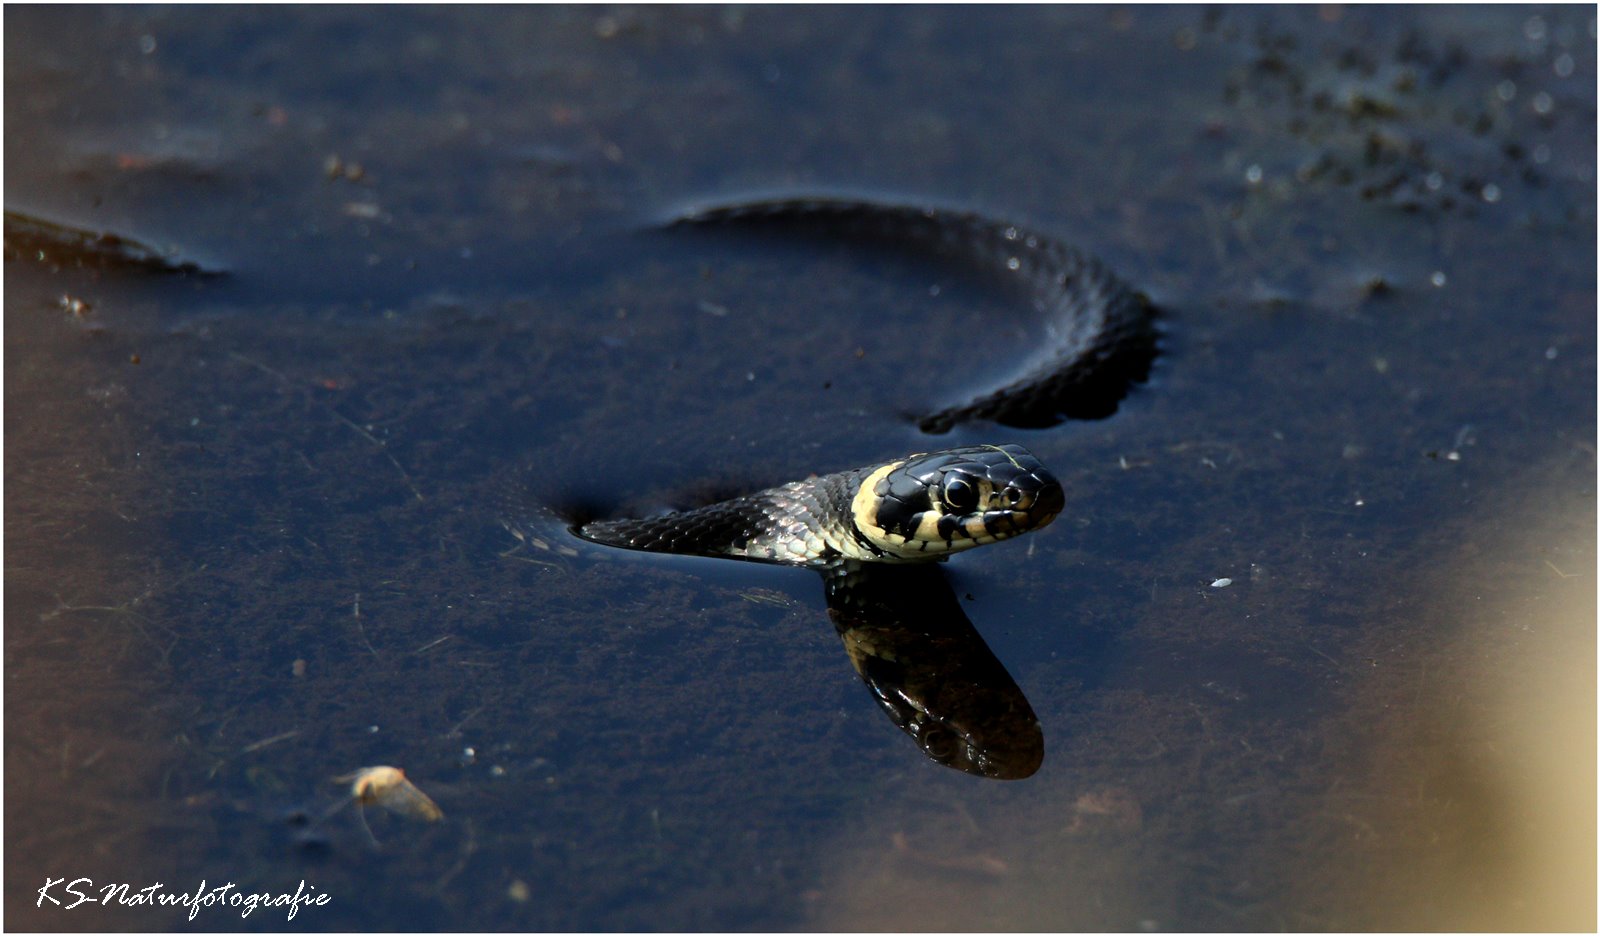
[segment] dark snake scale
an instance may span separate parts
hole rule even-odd
[[[986,777],[1016,779],[1034,774],[1043,759],[1042,733],[1027,700],[973,628],[931,561],[1042,528],[1065,508],[1063,486],[1020,444],[968,446],[908,455],[783,485],[684,512],[640,519],[600,520],[573,526],[573,531],[590,542],[637,550],[810,566],[824,575],[829,611],[854,666],[886,713],[933,761]],[[1003,387],[929,409],[914,420],[925,434],[943,434],[958,424],[989,422],[1019,428],[1045,428],[1069,420],[1111,416],[1132,386],[1146,379],[1157,350],[1151,305],[1092,257],[1051,238],[968,212],[832,198],[791,198],[702,208],[671,219],[666,228],[755,230],[917,254],[992,280],[1042,314],[1049,338]]]

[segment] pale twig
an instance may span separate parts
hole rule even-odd
[[[413,482],[410,475],[388,449],[384,440],[379,439],[368,430],[342,414],[330,404],[313,396],[281,372],[238,352],[230,352],[230,357],[256,368],[277,379],[287,387],[301,390],[308,401],[321,408],[340,422],[353,430],[378,449],[399,473],[406,486],[418,501],[426,500],[423,495]]]

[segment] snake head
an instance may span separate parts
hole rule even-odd
[[[910,561],[941,558],[955,552],[1009,538],[1047,525],[1064,509],[1065,497],[1059,481],[1020,444],[964,447],[916,455],[875,468],[861,483],[852,505],[853,519],[861,536],[891,560]]]

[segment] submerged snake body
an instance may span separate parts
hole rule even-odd
[[[848,560],[899,563],[932,560],[1042,527],[1052,521],[1065,504],[1061,484],[1021,445],[984,445],[915,455],[880,464],[795,482],[690,511],[655,518],[591,522],[579,528],[579,535],[598,543],[646,551],[730,557],[825,568]]]
[[[935,567],[924,565],[848,564],[823,573],[828,612],[852,664],[881,709],[932,760],[955,769],[995,779],[1022,779],[1034,774],[1043,760],[1044,744],[1039,721],[1023,693],[968,620],[958,599]]]

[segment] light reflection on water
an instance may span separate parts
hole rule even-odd
[[[1365,666],[1346,687],[1346,703],[1316,729],[1323,758],[1298,790],[1282,784],[1219,791],[1194,763],[1169,775],[1163,799],[1145,799],[1098,776],[1138,777],[1140,764],[1055,763],[1066,781],[999,799],[953,784],[940,796],[876,798],[854,821],[841,822],[828,849],[834,870],[808,898],[817,928],[884,930],[1173,930],[1201,917],[1239,929],[1586,929],[1595,915],[1595,602],[1588,578],[1595,554],[1592,495],[1575,499],[1559,485],[1527,489],[1483,525],[1460,529],[1461,549],[1417,570],[1410,583],[1422,622],[1399,614],[1373,624]],[[1250,826],[1255,848],[1281,849],[1280,894],[1266,892],[1221,838],[1209,849],[1180,824],[1192,809]],[[1419,631],[1452,634],[1422,662],[1389,652]],[[1215,889],[1195,889],[1196,870],[1214,875]],[[1246,757],[1276,759],[1274,751],[1249,751]]]

